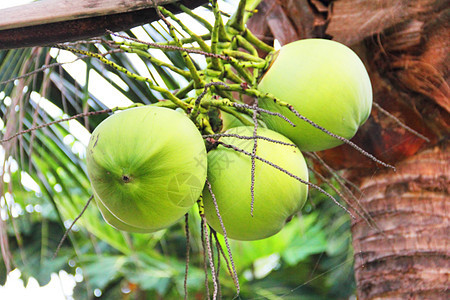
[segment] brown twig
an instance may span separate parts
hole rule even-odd
[[[216,198],[213,192],[212,187],[209,181],[206,178],[206,184],[211,195],[216,212],[223,234],[230,261],[232,268],[232,276],[237,289],[237,296],[239,295],[240,291],[239,279],[238,278],[234,262],[232,255],[231,248],[229,244],[225,226],[224,225],[222,218],[220,214]]]
[[[270,110],[263,109],[258,107],[254,107],[246,104],[238,103],[234,103],[234,101],[232,105],[237,108],[243,108],[253,110],[257,110],[258,112],[262,112],[267,114],[277,116],[283,119],[287,122],[292,126],[295,127],[295,124],[286,117],[280,113],[270,111]]]
[[[407,131],[420,138],[424,140],[429,143],[430,141],[428,138],[421,134],[405,124],[399,119],[381,107],[378,103],[374,102],[373,101],[373,106],[379,110],[382,113],[388,117],[393,120],[401,127]]]
[[[285,142],[276,140],[262,136],[257,135],[255,136],[242,136],[237,134],[219,133],[218,134],[202,135],[203,138],[232,137],[234,137],[240,139],[249,140],[256,139],[260,139],[265,140],[270,142],[288,146],[297,147],[295,144]]]
[[[214,288],[213,293],[213,300],[217,299],[217,281],[215,275],[215,271],[214,262],[212,258],[212,251],[208,233],[208,228],[206,219],[204,214],[200,215],[203,221],[202,223],[203,227],[202,229],[204,232],[204,236],[206,247],[206,248],[208,255],[208,259],[211,270],[212,279]]]
[[[187,282],[188,278],[189,263],[190,257],[190,236],[188,220],[188,213],[186,213],[185,216],[185,223],[186,243],[186,264],[185,269],[184,288],[184,299],[187,300],[188,298]]]
[[[6,84],[13,81],[27,77],[46,70],[51,68],[73,63],[81,59],[84,59],[90,57],[86,55],[84,55],[78,57],[72,61],[66,62],[47,64],[49,65],[44,65],[41,67],[37,69],[22,75],[3,81],[0,82],[0,85]],[[119,49],[114,49],[101,54],[103,56],[105,56],[109,54],[119,52],[123,52],[123,50]]]
[[[233,272],[230,266],[231,265],[229,261],[228,260],[227,256],[224,251],[221,244],[220,243],[217,236],[217,232],[215,231],[214,230],[213,234],[216,241],[216,246],[218,249],[218,250],[224,259],[230,276],[232,276],[234,282],[234,277]],[[219,256],[220,258],[220,255]]]
[[[256,155],[255,154],[255,158],[277,169],[300,182],[309,186],[317,190],[325,195],[331,199],[340,207],[345,211],[355,220],[355,216],[347,209],[343,206],[330,194],[324,190],[320,187],[314,184],[304,180],[275,164],[267,160]],[[218,143],[224,146],[224,147],[232,149],[238,152],[240,152],[246,155],[251,156],[251,153],[248,152],[242,149],[236,147],[232,145],[226,144],[220,141],[216,142]]]
[[[205,236],[203,228],[204,228],[204,221],[205,223],[204,216],[201,218],[200,226],[201,224],[201,237],[203,252],[203,262],[205,278],[205,288],[206,298],[209,299],[210,299],[210,294],[209,289],[208,278],[207,259],[207,252],[205,244]],[[199,215],[202,216],[202,214]]]
[[[63,243],[67,237],[70,232],[72,228],[75,224],[81,217],[84,213],[92,200],[94,197],[94,195],[91,195],[80,214],[76,217],[72,223],[66,231],[61,239],[53,256],[53,259],[55,259],[58,253],[61,248]]]
[[[335,134],[326,129],[300,114],[298,111],[296,111],[292,105],[287,105],[288,109],[296,115],[297,117],[313,126],[314,127],[322,131],[328,135],[341,141],[347,144],[365,156],[369,158],[379,164],[385,167],[392,168],[395,172],[396,168],[395,167],[382,161],[378,159],[374,156],[361,148],[351,141],[345,138]]]
[[[252,119],[254,124],[253,135],[253,146],[251,156],[251,216],[253,217],[254,206],[255,198],[254,192],[255,184],[255,159],[257,148],[257,143],[258,139],[254,138],[258,135],[257,134],[258,125],[257,116],[258,100],[259,99],[255,98],[253,106],[254,110],[253,111]]]
[[[96,115],[113,112],[113,110],[111,109],[104,109],[106,110],[88,112],[86,113],[82,113],[66,118],[65,118],[41,125],[21,131],[5,139],[0,140],[0,143],[4,143],[7,142],[24,134],[37,130],[59,123],[72,120],[81,117]]]
[[[184,51],[190,53],[202,55],[206,57],[212,57],[221,59],[226,61],[230,61],[231,59],[230,57],[223,55],[211,53],[200,50],[181,47],[169,45],[163,45],[156,43],[148,42],[139,40],[134,38],[119,34],[113,32],[109,30],[106,30],[106,32],[112,35],[119,37],[139,43],[147,45],[151,47],[163,50],[176,51]]]

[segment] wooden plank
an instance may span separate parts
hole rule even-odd
[[[104,35],[106,30],[120,31],[151,22],[159,19],[153,6],[147,7],[148,3],[152,1],[109,0],[104,2],[115,2],[117,10],[125,12],[112,13],[111,7],[101,6],[97,12],[93,8],[89,8],[90,16],[85,13],[81,14],[75,14],[72,12],[68,13],[65,20],[61,19],[61,14],[54,17],[50,14],[46,13],[46,17],[40,19],[40,21],[23,18],[23,23],[16,22],[13,27],[11,20],[8,24],[14,28],[0,30],[0,49],[8,49],[25,47],[51,45],[56,43],[80,40],[98,36]],[[153,0],[159,4],[171,2],[173,3],[165,6],[173,12],[179,12],[178,3],[182,4],[190,8],[194,8],[202,5],[208,2],[207,0]],[[30,10],[31,3],[26,5],[16,7],[14,11],[14,16],[19,17],[20,13],[20,8],[28,8],[23,11]],[[11,12],[11,8],[0,10],[0,21],[6,28],[6,22],[3,18],[5,11]],[[126,6],[125,4],[131,2],[141,3],[142,6]],[[82,2],[96,3],[101,1],[89,1],[83,0]],[[42,0],[47,3],[54,2],[57,0]],[[61,0],[60,2],[66,2],[70,4],[71,1]],[[14,17],[8,16],[9,20]]]
[[[158,5],[162,5],[175,2],[177,0],[156,0],[152,1],[148,0],[83,0],[76,1],[61,0],[43,0],[0,10],[0,30],[11,29],[44,24],[59,22],[85,18],[101,16],[121,13],[139,10],[154,7],[153,3],[157,3]]]

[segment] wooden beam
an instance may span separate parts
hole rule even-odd
[[[105,30],[120,31],[154,21],[159,19],[153,7],[153,3],[160,5],[165,4],[171,11],[180,12],[176,4],[181,3],[190,8],[194,8],[209,2],[205,0],[128,0],[82,0],[78,1],[56,0],[42,0],[23,5],[0,10],[0,49],[6,49],[35,46],[51,45],[55,43],[85,39],[105,34]]]

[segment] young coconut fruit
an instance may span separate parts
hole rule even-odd
[[[334,41],[322,39],[304,39],[285,45],[275,55],[271,64],[259,82],[258,89],[262,92],[272,94],[277,98],[290,104],[301,114],[331,132],[348,139],[352,138],[362,124],[366,121],[370,114],[372,103],[372,88],[368,74],[361,60],[351,49],[344,45]],[[263,114],[263,119],[269,128],[281,133],[290,139],[303,151],[318,151],[328,149],[343,143],[302,120],[285,107],[281,107],[268,98],[264,98],[259,100],[259,106],[272,111],[281,113],[295,123],[296,127],[290,125],[279,117]]]
[[[147,232],[156,231],[167,227],[179,220],[192,206],[198,198],[203,188],[206,177],[207,163],[204,141],[196,127],[188,117],[173,110],[151,106],[145,106],[128,110],[112,115],[105,120],[93,131],[87,150],[87,164],[88,174],[100,209],[106,221],[119,229],[136,232]]]
[[[275,168],[259,160],[255,160],[254,206],[253,217],[251,215],[251,157],[221,145],[208,153],[208,178],[217,201],[219,211],[229,238],[240,240],[254,240],[266,238],[279,232],[292,216],[302,208],[306,200],[308,187],[304,184]],[[289,146],[258,139],[257,155],[275,164],[306,181],[308,180],[308,169],[302,153],[295,145]],[[205,216],[210,226],[218,232],[223,233],[212,198],[207,186],[205,186],[203,193]],[[251,153],[253,148],[253,140],[247,140],[231,137],[222,137],[218,140]],[[258,135],[286,143],[293,144],[290,140],[278,133],[265,128],[258,128]],[[227,130],[226,134],[236,134],[249,137],[253,135],[253,127],[237,127]]]
[[[115,228],[119,230],[130,232],[139,233],[149,233],[155,231],[151,229],[146,229],[138,227],[133,226],[126,223],[117,218],[105,207],[101,201],[99,201],[97,196],[94,196],[94,199],[99,209],[104,220],[110,225]]]
[[[237,118],[231,114],[227,113],[223,111],[220,111],[220,117],[222,121],[222,127],[221,131],[224,132],[229,129],[232,128],[241,126],[245,126],[245,124],[243,123]],[[241,116],[250,122],[253,122],[251,117],[245,114],[241,114],[243,115]]]

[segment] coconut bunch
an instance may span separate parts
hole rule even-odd
[[[207,223],[216,231],[236,240],[254,240],[266,238],[279,232],[288,221],[301,210],[307,198],[309,182],[307,165],[301,151],[319,151],[332,148],[353,137],[358,129],[369,117],[372,104],[372,91],[368,74],[362,62],[352,50],[337,42],[321,39],[305,39],[283,46],[280,50],[269,54],[258,77],[250,89],[242,89],[248,94],[250,90],[256,100],[253,106],[239,104],[242,110],[230,114],[230,107],[237,108],[236,104],[219,106],[221,126],[206,131],[203,125],[210,120],[207,113],[200,113],[201,109],[217,110],[217,106],[202,105],[176,111],[177,106],[160,107],[156,104],[133,108],[114,114],[103,121],[93,132],[87,151],[88,172],[96,202],[106,222],[120,230],[143,233],[152,232],[166,228],[178,222],[199,200]],[[213,90],[211,99],[222,97],[228,86],[224,83]]]

